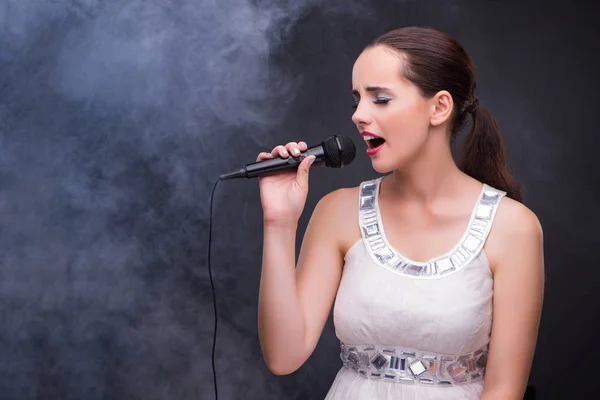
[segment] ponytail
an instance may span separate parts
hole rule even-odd
[[[472,177],[495,188],[505,191],[507,196],[519,202],[523,201],[522,187],[510,173],[507,165],[505,149],[498,125],[490,110],[485,107],[479,105],[476,99],[468,111],[472,116],[472,128],[465,141],[465,146],[460,163],[461,170]]]

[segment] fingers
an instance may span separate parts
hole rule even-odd
[[[307,150],[308,148],[306,143],[302,141],[300,141],[299,143],[298,141],[298,146],[300,151],[302,152]]]
[[[281,145],[277,146],[273,149],[272,154],[275,156],[279,156],[283,158],[287,158],[290,155],[296,157],[300,155],[300,149],[298,143],[294,142],[290,142],[285,145],[286,146]]]
[[[270,153],[264,152],[259,153],[256,161],[260,161],[274,157],[286,158],[291,155],[294,157],[300,156],[303,151],[307,150],[307,144],[303,141],[298,142],[290,142],[285,145],[279,145],[274,148]]]
[[[272,158],[273,157],[271,153],[263,152],[262,152],[257,156],[257,160],[255,161],[261,161]]]
[[[292,156],[296,157],[301,155],[301,152],[307,150],[306,143],[302,142],[290,142],[285,146],[287,150]]]
[[[287,158],[289,155],[288,151],[285,146],[281,145],[277,145],[271,152],[271,155],[274,156],[278,156],[283,158]]]

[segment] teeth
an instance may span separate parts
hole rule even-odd
[[[369,135],[363,135],[363,139],[366,141],[373,140],[371,139],[376,139],[377,137]]]

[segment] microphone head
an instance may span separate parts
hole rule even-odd
[[[341,168],[348,165],[354,160],[356,153],[356,148],[354,143],[351,138],[343,136],[335,136],[325,139],[322,143],[324,154],[325,163],[326,167]]]

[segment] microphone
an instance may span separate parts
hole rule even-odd
[[[351,138],[342,136],[333,135],[317,145],[309,148],[296,157],[290,156],[285,159],[280,157],[259,161],[246,165],[238,170],[227,173],[220,176],[220,180],[240,178],[252,178],[274,174],[284,171],[297,169],[302,160],[311,155],[316,157],[311,167],[322,166],[337,168],[341,168],[349,164],[354,160],[356,153],[356,149],[354,143]]]

